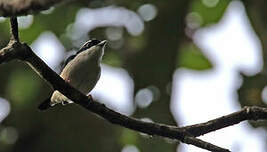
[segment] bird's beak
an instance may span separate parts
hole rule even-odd
[[[102,41],[98,44],[96,45],[103,47],[107,44],[107,40],[104,40]]]

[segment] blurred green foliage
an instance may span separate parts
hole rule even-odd
[[[102,63],[104,63],[114,67],[120,67],[122,66],[122,62],[120,58],[119,54],[113,51],[114,52],[109,52],[105,53],[105,56]]]
[[[14,102],[12,105],[17,106],[21,108],[24,108],[28,106],[33,103],[30,102],[33,102],[33,99],[36,99],[40,87],[40,83],[37,79],[32,76],[32,71],[30,72],[26,70],[20,69],[16,69],[16,71],[12,71],[12,72],[10,75],[8,82],[9,82],[6,90],[7,92],[6,93],[9,99]]]
[[[76,14],[76,12],[82,7],[75,3],[71,3],[68,5],[61,5],[59,6],[55,9],[51,8],[51,13],[46,14],[41,12],[40,14],[34,15],[34,19],[32,24],[29,28],[21,30],[20,31],[20,36],[22,40],[30,44],[44,31],[49,31],[53,32],[56,36],[60,37],[62,34],[66,32],[66,29],[68,25],[74,21]]]
[[[204,4],[203,1],[204,0],[193,0],[191,6],[191,11],[199,14],[201,18],[202,22],[201,27],[216,23],[221,19],[228,5],[231,1],[232,0],[218,0],[218,1],[218,3],[214,6],[210,7]],[[209,2],[212,3],[212,1]],[[213,0],[216,1],[217,1],[217,0]]]
[[[126,129],[122,129],[122,132],[120,142],[124,145],[130,144],[132,145],[136,145],[137,143],[138,137],[137,139],[138,134],[137,132],[130,130]]]
[[[179,60],[178,58],[179,64],[178,62],[178,67],[184,67],[189,69],[200,70],[204,70],[212,68],[212,65],[210,61],[206,58],[198,47],[193,44],[184,44],[183,48],[181,48],[180,53]]]

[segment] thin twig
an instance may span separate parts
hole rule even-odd
[[[237,112],[215,119],[211,120],[207,122],[193,125],[179,128],[181,129],[185,129],[187,132],[196,137],[199,136],[203,135],[210,132],[214,131],[230,126],[237,124],[245,120],[260,120],[267,119],[267,108],[252,106],[254,107],[245,107],[241,110]]]
[[[11,31],[11,38],[9,39],[14,40],[19,42],[18,27],[17,17],[10,17]]]
[[[230,152],[230,150],[226,149],[224,149],[215,145],[209,143],[193,137],[186,137],[185,140],[186,142],[185,143],[193,145],[198,147],[204,149],[214,152]],[[195,141],[198,140],[197,142]]]
[[[0,0],[0,16],[9,17],[7,16],[11,17],[15,15],[18,16],[33,14],[35,14],[44,10],[46,10],[50,7],[62,2],[69,2],[72,0],[22,0]]]

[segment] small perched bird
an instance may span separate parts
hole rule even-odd
[[[95,86],[100,77],[101,72],[100,63],[102,59],[102,57],[104,53],[105,46],[107,42],[106,40],[100,41],[95,39],[87,41],[79,50],[78,50],[76,54],[69,57],[66,61],[63,67],[63,69],[60,75],[62,78],[72,86],[80,91],[84,94],[88,94]],[[72,103],[72,101],[62,94],[59,91],[55,90],[50,98],[49,98],[42,103],[37,107],[41,110],[45,110],[59,103],[62,103],[63,105],[68,103]]]

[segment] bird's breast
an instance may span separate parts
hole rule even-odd
[[[86,56],[81,56],[77,58],[76,58],[67,65],[63,70],[61,74],[61,77],[68,82],[74,87],[83,93],[86,94],[93,89],[93,88],[97,82],[100,76],[100,72],[101,72],[99,64],[96,61],[92,60]]]

